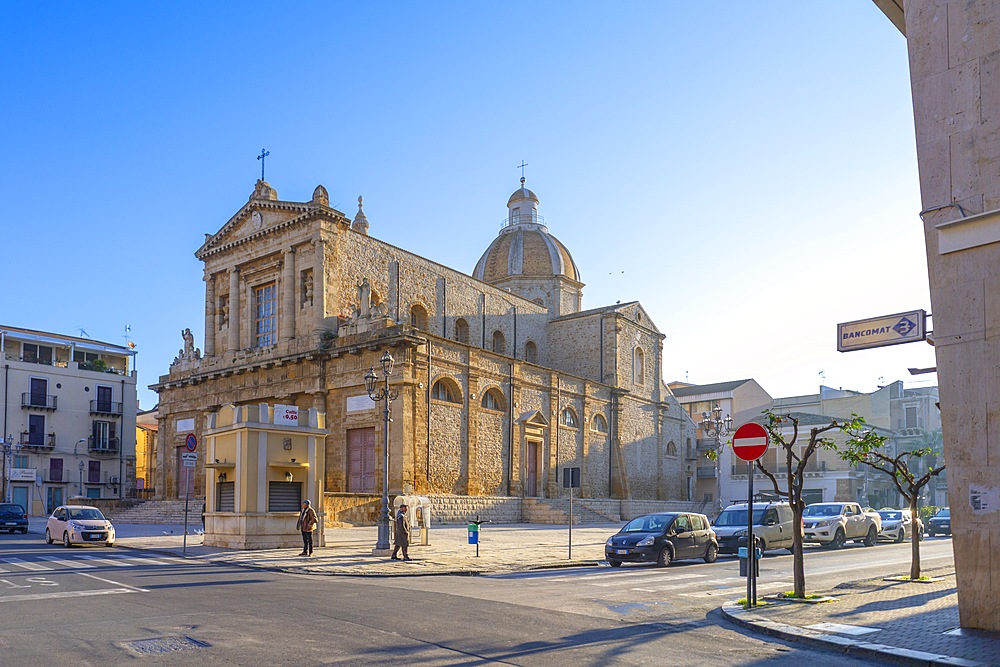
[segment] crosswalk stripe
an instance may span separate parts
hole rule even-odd
[[[94,568],[95,566],[81,561],[77,559],[70,560],[57,557],[46,556],[42,556],[41,559],[50,562],[66,567],[72,568],[83,569]]]
[[[677,582],[707,577],[705,574],[687,573],[674,576],[642,577],[636,577],[614,581],[604,581],[593,583],[585,580],[583,583],[588,583],[591,585],[601,587],[618,587],[625,586],[647,580],[654,579],[668,587],[677,586]]]
[[[93,561],[99,563],[116,567],[132,567],[129,563],[118,562],[114,560],[110,559],[93,556],[81,556],[80,558],[84,559],[88,561]]]
[[[34,571],[48,571],[54,569],[49,567],[32,562],[22,560],[22,559],[10,557],[8,558],[0,559],[0,561],[24,569]]]
[[[120,555],[108,555],[104,558],[125,561],[133,565],[167,565],[168,562],[146,557],[139,557]]]

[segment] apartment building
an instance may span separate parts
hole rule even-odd
[[[2,492],[5,499],[23,505],[30,515],[42,516],[72,497],[95,498],[124,497],[132,494],[135,485],[136,379],[133,349],[90,339],[0,325],[0,357],[3,361],[2,396],[3,455]]]

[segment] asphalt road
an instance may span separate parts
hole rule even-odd
[[[480,577],[360,578],[303,576],[215,565],[118,548],[45,546],[38,535],[0,535],[0,660],[1,664],[92,665],[147,664],[189,665],[221,661],[233,665],[505,665],[797,665],[807,659],[810,665],[864,664],[841,656],[760,639],[724,623],[716,610],[723,601],[743,596],[735,559],[725,558],[712,565],[694,561],[663,569],[643,566],[577,568]],[[808,550],[806,565],[810,588],[905,569],[909,556],[909,543],[838,551]],[[790,580],[791,556],[770,554],[762,563],[761,592],[781,591]],[[925,566],[945,566],[951,563],[951,539],[940,538],[923,542]]]

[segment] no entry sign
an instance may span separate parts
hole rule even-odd
[[[761,457],[767,449],[769,440],[767,431],[761,424],[750,422],[739,427],[733,435],[733,450],[737,457],[744,461],[754,461]]]

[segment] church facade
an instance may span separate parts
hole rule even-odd
[[[209,416],[227,405],[290,405],[326,413],[324,490],[330,496],[365,499],[382,493],[383,412],[366,392],[364,376],[388,350],[395,362],[388,383],[399,396],[392,401],[389,428],[389,494],[549,498],[563,496],[562,469],[580,467],[579,498],[688,501],[684,453],[691,448],[697,428],[661,378],[663,336],[638,302],[582,310],[582,277],[567,248],[549,232],[538,212],[538,197],[522,181],[507,203],[507,222],[469,275],[408,252],[370,234],[361,198],[353,221],[330,206],[328,192],[319,185],[308,202],[282,201],[270,185],[260,180],[250,198],[195,254],[204,264],[205,293],[203,350],[195,348],[185,332],[185,347],[153,388],[159,395],[158,496],[165,498],[183,497],[185,491],[181,460],[188,433],[198,436],[208,428]],[[190,493],[200,497],[215,480],[200,460]]]

